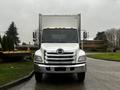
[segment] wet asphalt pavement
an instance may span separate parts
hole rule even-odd
[[[77,78],[75,74],[73,75],[44,75],[43,79],[41,83],[36,83],[34,75],[30,80],[29,80],[8,90],[120,90],[120,62],[107,61],[101,60],[94,60],[96,59],[90,60],[92,58],[88,58],[87,63],[87,69],[86,78],[84,82],[85,83],[81,83],[77,81]]]

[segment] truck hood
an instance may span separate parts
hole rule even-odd
[[[63,49],[65,51],[74,51],[79,50],[79,44],[77,43],[42,43],[41,46],[42,51],[43,50],[52,51],[56,51],[58,49]]]

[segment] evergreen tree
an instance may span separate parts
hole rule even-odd
[[[17,29],[14,23],[15,22],[12,22],[9,27],[7,32],[6,33],[8,41],[9,46],[9,50],[14,50],[14,45],[18,45],[19,42],[20,44],[20,41],[18,37],[18,34]]]
[[[2,47],[1,42],[2,39],[0,35],[0,51]]]
[[[107,50],[108,46],[109,46],[109,44],[107,40],[107,38],[104,31],[103,32],[99,32],[97,33],[95,38],[93,39],[96,40],[100,40],[104,41],[104,48],[103,46],[104,50]]]
[[[0,43],[1,45],[1,41],[2,39],[0,35],[0,37]]]
[[[8,44],[7,36],[4,35],[2,39],[1,40],[2,50],[5,51],[9,50],[8,46],[7,42]]]
[[[100,40],[107,41],[107,40],[104,30],[103,32],[99,32],[97,33],[95,38],[93,39],[96,40]]]

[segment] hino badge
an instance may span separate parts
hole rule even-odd
[[[69,73],[73,73],[77,74],[78,80],[83,81],[84,81],[85,77],[86,67],[86,55],[84,51],[80,49],[81,38],[81,22],[80,14],[76,15],[40,15],[39,24],[39,29],[38,40],[36,40],[36,43],[38,43],[40,47],[40,49],[35,52],[34,61],[34,68],[36,81],[39,82],[41,81],[43,74],[54,73],[64,73],[62,74]]]

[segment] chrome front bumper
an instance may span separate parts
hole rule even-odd
[[[47,65],[34,63],[34,68],[35,72],[46,73],[75,73],[86,72],[86,63],[81,64],[69,65]]]

